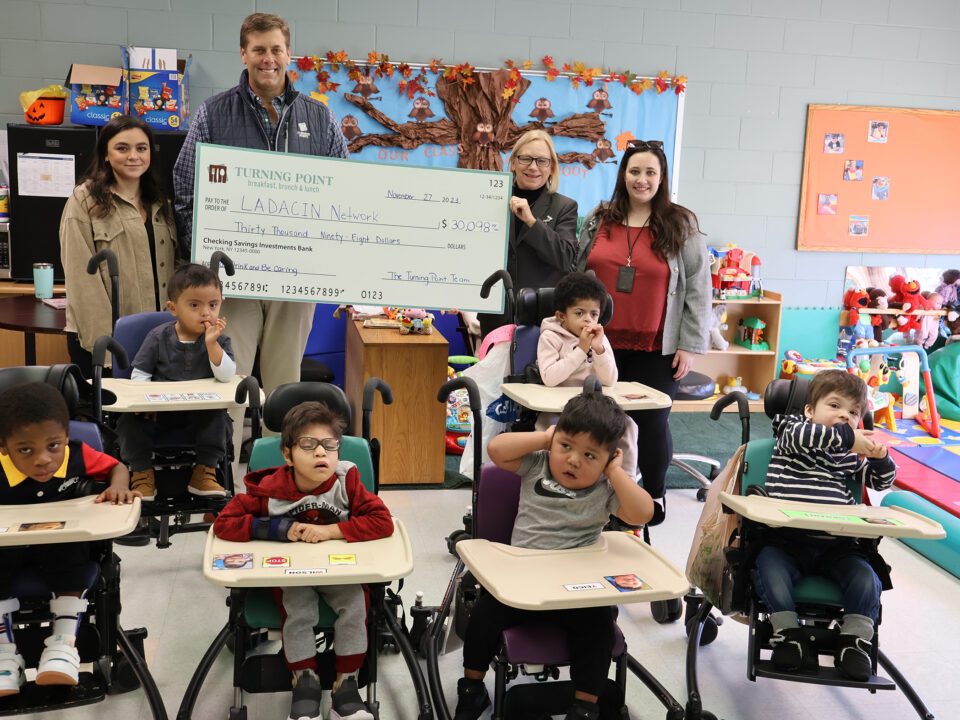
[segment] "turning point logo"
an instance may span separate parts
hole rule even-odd
[[[226,165],[216,165],[212,164],[208,166],[208,180],[212,183],[226,183],[228,174]]]

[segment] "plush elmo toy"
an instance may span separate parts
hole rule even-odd
[[[921,294],[919,281],[909,280],[900,275],[895,275],[890,278],[889,284],[893,293],[889,302],[890,307],[899,308],[909,313],[919,310],[929,310],[932,306]],[[914,315],[902,315],[897,317],[897,323],[901,331],[915,330],[919,331],[921,327],[918,317]]]
[[[849,325],[857,325],[859,321],[859,316],[860,310],[868,307],[870,300],[869,294],[863,288],[856,288],[845,291],[843,300],[843,304],[848,313]]]

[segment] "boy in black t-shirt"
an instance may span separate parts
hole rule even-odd
[[[79,441],[69,441],[69,410],[59,391],[44,383],[30,383],[10,388],[0,396],[0,505],[45,503],[89,494],[89,479],[100,492],[94,502],[129,503],[140,494],[129,490],[129,473],[117,460]],[[96,581],[98,568],[91,558],[88,543],[78,542],[0,548],[0,696],[18,693],[24,679],[24,660],[17,650],[13,634],[12,615],[20,607],[16,592],[20,577],[26,569],[39,576],[53,593],[49,608],[54,618],[51,636],[47,638],[37,669],[36,684],[41,685],[77,685],[80,660],[75,645],[80,620],[87,606],[86,594]],[[31,528],[19,527],[9,529],[20,532]]]

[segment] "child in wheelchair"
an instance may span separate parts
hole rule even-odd
[[[129,489],[129,473],[117,460],[69,437],[69,410],[63,396],[49,384],[36,382],[15,386],[0,394],[0,504],[9,505],[44,503],[68,499],[89,493],[91,480],[98,495],[95,502],[131,503],[138,493]],[[36,685],[78,685],[80,657],[76,647],[76,637],[87,603],[86,594],[97,582],[98,566],[92,561],[89,543],[73,542],[0,548],[0,697],[18,693],[24,681],[24,661],[15,644],[13,613],[20,609],[20,578],[28,572],[39,577],[52,593],[48,606],[54,618],[51,636],[46,638],[37,669]],[[21,526],[10,531],[22,531],[29,529]]]
[[[392,535],[394,522],[380,498],[365,489],[355,464],[338,459],[344,422],[326,404],[310,401],[294,407],[284,417],[281,430],[282,451],[287,465],[250,473],[244,479],[246,494],[237,494],[217,517],[212,530],[219,537],[231,541],[268,540],[316,543],[341,537],[349,542],[373,540]],[[318,620],[317,594],[339,615],[334,625],[337,678],[333,687],[331,720],[370,720],[374,719],[359,695],[357,676],[367,649],[366,606],[362,585],[325,585],[316,587],[288,586],[282,588],[283,621],[282,632],[283,651],[294,682],[290,720],[317,720],[320,715],[321,685],[317,675],[315,630]]]
[[[860,377],[837,369],[818,373],[811,382],[803,415],[777,415],[773,421],[775,444],[764,487],[771,498],[837,504],[855,504],[843,478],[853,477],[863,485],[882,491],[892,485],[897,470],[884,445],[873,438],[871,432],[858,429],[859,422],[867,408],[868,388]],[[758,554],[753,572],[754,586],[768,611],[772,629],[772,662],[781,670],[799,670],[811,661],[811,651],[799,621],[791,591],[795,582],[805,574],[815,573],[834,580],[844,593],[844,613],[836,644],[835,663],[842,674],[854,680],[866,681],[871,675],[871,644],[880,606],[881,580],[857,540],[808,531],[780,529],[768,532],[768,540]]]
[[[567,402],[556,426],[543,431],[504,433],[492,439],[488,447],[491,458],[498,467],[521,474],[519,505],[510,544],[537,549],[561,549],[585,546],[596,542],[611,513],[617,514],[626,523],[642,525],[653,516],[653,502],[648,493],[636,484],[622,468],[622,453],[616,446],[626,427],[626,416],[613,399],[599,393],[580,394]],[[573,658],[570,670],[576,697],[566,716],[567,720],[596,720],[599,714],[598,697],[607,677],[614,640],[614,608],[599,607],[537,612],[512,608],[501,603],[488,593],[482,593],[472,611],[464,638],[464,677],[459,680],[455,720],[476,720],[491,702],[482,680],[498,649],[503,630],[521,623],[539,620],[556,623],[565,629]]]
[[[617,382],[618,372],[612,348],[600,322],[609,296],[605,287],[594,275],[583,272],[570,272],[558,282],[554,291],[554,304],[555,316],[542,320],[537,350],[537,364],[543,384],[549,387],[582,385],[587,376],[595,376],[604,386],[612,386]],[[618,445],[623,454],[622,467],[629,477],[636,479],[638,430],[635,422],[628,416],[626,430]],[[557,415],[541,412],[536,423],[536,430],[544,430],[557,421]]]
[[[157,326],[146,336],[133,361],[132,379],[136,381],[183,381],[213,377],[226,383],[234,376],[236,369],[229,338],[224,333],[226,322],[219,314],[222,298],[222,286],[217,273],[204,265],[184,264],[176,269],[169,282],[167,308],[177,320]],[[216,467],[224,459],[231,423],[226,409],[200,411],[120,414],[118,425],[121,455],[132,471],[132,487],[141,493],[145,501],[155,500],[156,482],[152,461],[155,438],[158,431],[184,426],[195,436],[196,460],[187,489],[192,495],[223,497],[227,492],[216,480]]]

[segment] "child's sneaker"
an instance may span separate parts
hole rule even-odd
[[[565,716],[565,720],[598,720],[599,716],[599,704],[581,700],[576,700]]]
[[[216,482],[216,472],[215,468],[200,464],[194,466],[187,489],[189,493],[199,496],[210,496],[225,497],[226,493],[226,489]]]
[[[477,720],[483,712],[490,704],[490,699],[483,681],[466,678],[460,678],[457,687],[458,700],[455,712],[454,720]]]
[[[156,485],[154,468],[145,470],[135,471],[131,474],[130,489],[133,491],[139,491],[142,495],[142,501],[154,501],[156,493]]]
[[[322,688],[316,674],[309,670],[303,670],[298,673],[295,678],[296,683],[292,692],[292,700],[289,720],[321,720],[320,704],[322,697]]]
[[[374,720],[374,716],[369,710],[366,704],[362,701],[355,676],[351,675],[344,678],[337,689],[332,693],[332,707],[329,714],[329,720]]]
[[[46,638],[38,666],[35,682],[38,685],[78,685],[80,658],[75,646],[76,638],[72,635],[53,635]]]
[[[25,663],[23,658],[17,651],[16,645],[12,643],[0,643],[0,697],[19,693],[21,687],[24,682],[24,673]]]
[[[771,659],[775,667],[781,670],[790,671],[799,670],[809,662],[810,652],[805,630],[801,627],[783,629],[773,634],[770,639],[770,644],[773,649]]]
[[[872,648],[871,643],[855,635],[849,634],[840,634],[837,639],[835,654],[835,665],[840,670],[841,674],[853,680],[864,682],[870,679],[872,675],[872,664],[870,655]]]

